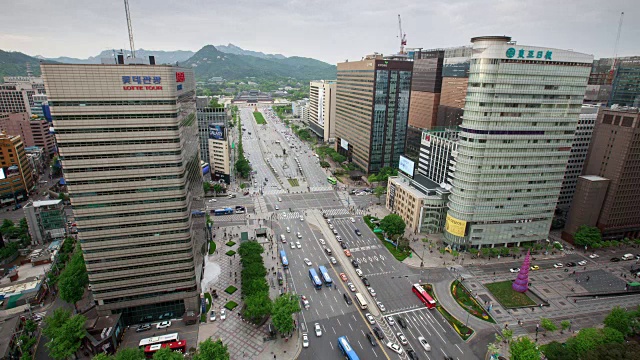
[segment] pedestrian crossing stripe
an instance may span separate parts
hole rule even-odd
[[[244,221],[245,219],[245,214],[231,214],[233,215],[228,215],[216,216],[215,219],[216,222],[221,222],[240,221]]]

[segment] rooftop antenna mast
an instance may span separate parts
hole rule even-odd
[[[135,47],[134,43],[133,32],[131,22],[129,6],[128,0],[124,0],[126,16],[128,29],[129,39],[131,51],[131,57],[135,59]]]
[[[623,23],[624,13],[625,12],[621,12],[618,29],[614,49],[614,60],[612,65],[611,72],[613,72],[616,65],[617,60],[618,56],[618,49],[621,32]]]

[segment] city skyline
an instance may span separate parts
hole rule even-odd
[[[618,48],[618,56],[636,55],[639,49],[634,39],[640,36],[640,26],[631,20],[637,16],[633,0],[614,0],[604,10],[595,0],[581,1],[549,2],[548,6],[537,1],[482,0],[473,2],[433,0],[426,3],[399,2],[392,8],[382,1],[352,1],[347,4],[334,1],[313,4],[291,1],[285,4],[268,1],[256,2],[245,0],[219,4],[214,8],[202,3],[181,3],[179,8],[169,2],[136,1],[130,3],[136,48],[157,50],[198,50],[208,44],[234,44],[246,49],[268,53],[310,57],[334,64],[346,60],[358,60],[363,55],[374,51],[390,54],[399,51],[397,14],[402,14],[403,31],[407,34],[408,47],[448,47],[467,42],[470,37],[482,35],[509,35],[523,43],[535,45],[545,44],[550,47],[592,54],[596,58],[613,57],[620,12],[625,11],[625,19]],[[124,9],[121,3],[96,3],[88,6],[75,0],[63,7],[41,1],[4,4],[4,13],[13,15],[3,20],[6,29],[0,35],[0,50],[19,51],[32,56],[56,57],[63,56],[86,58],[107,49],[129,48]],[[238,14],[246,23],[240,22],[234,14]],[[55,26],[51,26],[50,18],[55,20]],[[33,20],[26,22],[22,20],[26,17]],[[458,31],[441,31],[452,28]],[[177,25],[167,27],[167,22]]]

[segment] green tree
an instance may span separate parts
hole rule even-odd
[[[380,199],[382,195],[386,192],[386,188],[382,186],[377,186],[374,190],[373,194],[375,195],[378,200],[378,204],[380,204]]]
[[[212,186],[212,188],[213,190],[216,195],[224,192],[224,188],[221,184],[217,183]]]
[[[511,360],[541,360],[541,355],[536,344],[528,337],[525,336],[511,342],[509,349],[510,357]]]
[[[541,318],[540,321],[540,326],[546,331],[552,332],[558,329],[555,323],[549,319],[547,318]]]
[[[19,337],[20,347],[21,354],[26,355],[30,355],[31,349],[35,344],[37,340],[35,337],[29,336],[25,334],[24,334]]]
[[[223,344],[221,340],[214,341],[210,338],[207,338],[206,340],[200,343],[197,352],[193,355],[192,360],[230,360],[230,355],[228,351],[227,345]]]
[[[264,252],[264,248],[259,243],[251,241],[247,241],[249,242],[243,242],[238,248],[238,252],[241,257],[245,257],[251,254],[256,254],[260,255]]]
[[[163,348],[162,348],[156,352],[153,356],[153,360],[184,360],[184,358],[183,354],[174,351],[167,347]]]
[[[369,175],[367,179],[370,184],[372,184],[376,182],[378,182],[378,178],[376,174],[372,174],[370,175]]]
[[[568,348],[562,344],[556,341],[550,343],[542,346],[541,350],[547,358],[549,360],[577,360],[578,358],[576,354]]]
[[[328,168],[330,167],[330,163],[327,162],[323,160],[324,161],[320,161],[319,164],[322,168]]]
[[[632,319],[631,314],[624,309],[616,305],[611,311],[608,316],[604,319],[604,323],[606,327],[612,328],[617,330],[625,336],[629,335],[631,333],[632,325]]]
[[[250,319],[254,322],[263,318],[271,313],[272,303],[268,293],[268,284],[266,291],[262,291],[254,293],[248,293],[252,295],[250,295],[244,299],[246,307],[244,310],[244,316]]]
[[[600,230],[596,227],[591,227],[584,225],[579,227],[574,236],[574,240],[577,245],[584,246],[593,247],[594,244],[601,242],[602,238]]]
[[[85,288],[88,283],[88,276],[81,249],[77,249],[70,261],[60,275],[58,285],[60,296],[63,300],[71,304],[74,304],[82,298]]]
[[[576,336],[568,339],[566,343],[568,348],[574,352],[579,357],[593,350],[604,342],[604,337],[599,329],[593,328],[585,328],[580,330]]]
[[[203,184],[203,189],[206,195],[207,192],[208,193],[211,188],[211,184],[207,181],[204,181]]]
[[[93,360],[114,360],[114,357],[103,353],[100,353],[98,354],[91,359]]]
[[[77,352],[81,345],[82,339],[87,336],[84,327],[86,319],[83,315],[79,315],[71,316],[71,311],[60,308],[54,311],[53,315],[45,318],[44,323],[43,334],[47,336],[50,340],[46,345],[49,355],[56,360],[64,360],[69,358]]]
[[[406,228],[406,224],[400,216],[396,214],[389,214],[383,218],[380,222],[380,228],[388,234],[395,236],[404,234],[405,228]]]
[[[209,104],[209,107],[214,108],[223,108],[224,106],[223,104],[219,104],[218,99],[218,98],[213,97],[215,98],[212,98]]]
[[[511,343],[513,339],[513,330],[504,328],[506,329],[502,329],[500,333],[495,335],[496,337],[496,341],[498,342],[502,342],[506,344]]]
[[[634,360],[638,359],[638,354],[640,354],[640,345],[635,340],[622,343],[613,343],[603,344],[599,346],[594,350],[587,353],[582,356],[580,360]],[[555,358],[560,360],[564,360],[564,358]],[[575,360],[573,359],[566,358],[569,360]],[[548,360],[556,360],[550,358]]]
[[[562,331],[561,329],[561,333],[563,333],[571,326],[571,322],[568,320],[562,320],[560,324]]]
[[[294,327],[292,315],[295,313],[300,311],[300,301],[297,295],[286,293],[279,297],[274,301],[272,314],[273,324],[277,331],[283,334],[287,334],[293,331]]]
[[[600,330],[603,336],[603,340],[602,342],[606,344],[613,343],[620,343],[624,342],[624,335],[619,331],[613,328],[607,327],[604,328]]]
[[[32,320],[27,320],[24,325],[24,330],[29,334],[33,334],[37,329],[37,324]]]

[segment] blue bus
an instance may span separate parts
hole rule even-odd
[[[227,208],[219,209],[214,210],[214,216],[226,215],[233,214],[234,210],[232,208],[228,207]]]
[[[310,270],[309,268],[309,276],[312,283],[316,289],[321,289],[322,287],[322,283],[315,270],[316,269],[311,268]]]
[[[286,256],[286,252],[283,250],[281,250],[280,253],[280,255],[282,263],[284,269],[288,269],[288,261]]]
[[[351,360],[359,360],[359,358],[356,353],[351,346],[345,336],[342,336],[338,338],[338,347],[346,358],[346,359]]]
[[[321,275],[327,287],[331,287],[333,285],[332,280],[328,273],[326,268],[323,266],[319,266],[318,268]]]

